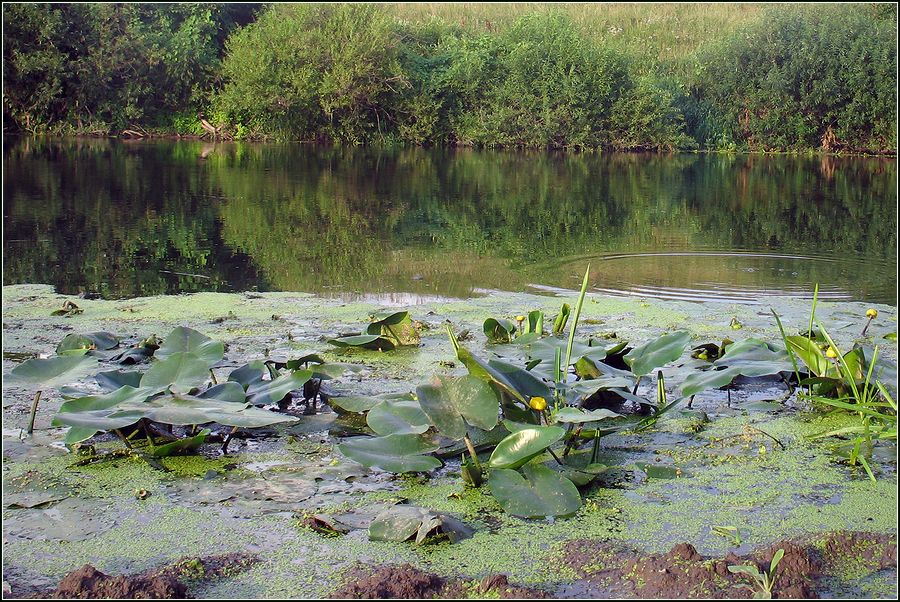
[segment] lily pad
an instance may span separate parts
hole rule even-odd
[[[624,361],[630,366],[633,373],[637,376],[643,376],[664,365],[681,357],[690,340],[690,334],[686,331],[680,331],[668,334],[635,348],[624,357]]]
[[[281,401],[292,391],[302,389],[303,385],[313,376],[310,370],[297,370],[288,374],[280,376],[274,380],[266,381],[259,381],[247,387],[247,396],[249,403],[259,406],[275,404]]]
[[[66,356],[44,359],[31,359],[15,367],[3,380],[3,385],[37,385],[44,389],[49,389],[63,385],[79,379],[97,369],[98,361],[93,358],[81,356]]]
[[[558,422],[573,423],[585,423],[606,420],[612,418],[621,418],[622,415],[606,409],[599,409],[588,411],[573,407],[563,407],[555,414],[555,418]]]
[[[205,384],[209,378],[209,369],[207,363],[191,353],[185,352],[178,352],[170,355],[165,359],[154,364],[143,376],[141,380],[141,387],[150,387],[165,388],[170,386],[185,392]]]
[[[490,343],[501,344],[511,342],[514,337],[516,331],[516,327],[511,320],[488,318],[483,322],[483,331]]]
[[[160,360],[164,360],[178,353],[191,353],[196,357],[206,363],[208,368],[221,360],[224,354],[224,344],[220,341],[216,341],[191,328],[183,327],[177,327],[165,337],[163,344],[155,353],[155,357]]]
[[[483,380],[467,375],[468,376],[436,378],[432,384],[418,387],[416,392],[422,409],[442,434],[454,439],[461,439],[466,435],[466,422],[473,426],[488,431],[497,425],[499,413],[499,401],[494,390]]]
[[[490,457],[489,464],[490,468],[513,469],[520,467],[558,441],[565,435],[565,428],[553,426],[545,427],[537,426],[531,428],[521,429],[504,438],[497,446]]]
[[[426,509],[411,506],[399,505],[387,509],[374,518],[369,527],[369,539],[373,541],[386,541],[401,542],[414,538],[417,545],[424,543],[429,535],[444,535],[453,543],[471,536],[474,531],[459,521],[445,515],[435,513]]]
[[[388,351],[396,348],[396,344],[390,340],[377,334],[375,335],[368,334],[366,335],[359,335],[335,338],[328,341],[329,343],[339,347],[362,347],[368,349],[383,351]]]
[[[374,321],[368,325],[366,332],[369,335],[378,335],[390,341],[397,346],[412,345],[418,344],[420,339],[419,335],[413,323],[408,311],[400,311],[398,312],[383,312],[379,313],[374,316]]]
[[[379,435],[406,434],[421,434],[427,431],[431,425],[427,416],[417,401],[409,400],[400,400],[394,401],[384,400],[370,410],[367,415],[367,424],[373,431]]]
[[[398,434],[372,438],[366,437],[355,437],[337,445],[338,450],[346,456],[365,466],[380,468],[389,472],[397,473],[429,471],[440,466],[442,462],[433,456],[423,455],[437,450],[438,446],[416,435],[408,434]]]
[[[107,350],[112,349],[119,345],[119,339],[110,333],[106,332],[94,332],[83,334],[70,334],[66,335],[56,348],[56,353],[60,355],[67,351],[95,349],[100,350]]]
[[[520,472],[509,469],[495,469],[491,471],[488,483],[492,494],[507,514],[524,518],[561,517],[572,515],[581,507],[581,499],[577,489],[571,481],[543,465],[526,465]]]

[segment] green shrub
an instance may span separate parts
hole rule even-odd
[[[309,139],[325,137],[344,142],[365,143],[387,132],[395,121],[392,101],[408,84],[398,62],[397,39],[390,21],[379,7],[368,5],[274,5],[256,21],[228,41],[228,55],[223,65],[226,84],[214,104],[234,121],[284,139]]]
[[[697,79],[693,92],[703,115],[695,132],[707,146],[717,146],[720,139],[730,139],[751,150],[786,150],[818,147],[824,150],[888,150],[896,147],[896,18],[881,18],[861,6],[828,6],[778,7],[769,10],[761,22],[735,33],[721,44],[709,48],[698,57]]]

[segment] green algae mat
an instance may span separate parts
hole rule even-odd
[[[64,576],[88,563],[108,575],[175,575],[195,597],[453,596],[658,597],[752,596],[770,585],[776,596],[896,597],[897,449],[887,430],[856,456],[841,449],[861,429],[883,424],[797,394],[839,385],[840,357],[877,367],[888,395],[896,396],[896,307],[819,302],[815,323],[827,332],[821,374],[804,368],[804,355],[787,353],[777,320],[768,307],[651,300],[497,293],[466,300],[433,300],[409,307],[347,302],[296,293],[199,294],[114,300],[90,300],[56,294],[48,285],[3,287],[3,577],[5,594],[16,597],[53,591]],[[791,338],[809,329],[810,303],[774,297],[771,304]],[[651,578],[662,567],[678,567],[690,588],[679,590]]]

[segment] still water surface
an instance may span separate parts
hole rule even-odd
[[[586,263],[592,264],[591,289],[610,294],[717,302],[763,303],[771,295],[810,297],[816,282],[825,298],[897,304],[897,167],[895,159],[775,156],[567,154],[411,149],[333,149],[308,146],[158,141],[8,139],[4,146],[4,283],[51,283],[64,293],[97,292],[109,298],[200,291],[306,291],[346,298],[368,298],[403,304],[436,297],[468,297],[492,290],[551,292],[577,289]]]

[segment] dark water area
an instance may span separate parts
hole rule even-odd
[[[552,292],[577,289],[586,264],[592,263],[591,290],[610,294],[716,302],[764,303],[768,295],[810,297],[817,282],[821,298],[897,304],[897,164],[894,158],[865,158],[717,155],[561,154],[458,150],[321,148],[312,146],[198,142],[9,138],[4,142],[3,283],[50,283],[64,294],[95,293],[114,298],[202,291],[306,291],[348,299],[376,297],[405,304],[436,297],[471,297],[491,290]]]

